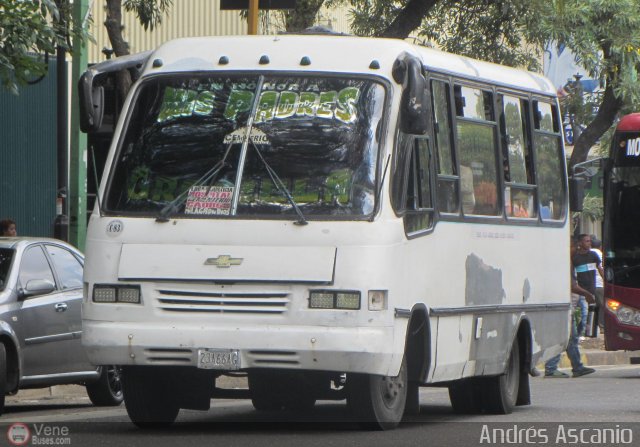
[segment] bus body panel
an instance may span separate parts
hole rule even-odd
[[[424,305],[428,313],[430,353],[425,383],[446,382],[472,376],[503,375],[518,328],[531,328],[527,341],[531,352],[524,362],[532,366],[565,350],[569,332],[569,296],[568,218],[546,223],[540,218],[510,222],[505,216],[435,219],[434,227],[419,237],[407,237],[402,215],[394,213],[391,175],[399,153],[396,144],[404,85],[393,80],[393,65],[406,52],[420,58],[426,69],[520,92],[556,104],[554,87],[542,76],[410,45],[402,41],[328,37],[272,36],[182,39],[165,44],[150,57],[145,72],[129,94],[115,132],[99,193],[104,198],[117,172],[120,146],[144,82],[176,73],[196,76],[241,73],[289,73],[298,77],[315,74],[351,75],[375,79],[386,89],[385,117],[373,132],[380,149],[375,161],[378,202],[369,216],[331,220],[311,219],[305,226],[288,219],[170,217],[165,221],[144,215],[94,208],[87,233],[83,319],[83,343],[93,364],[197,366],[199,349],[238,350],[241,369],[266,368],[396,376],[400,371],[408,336],[407,330],[412,311]],[[360,294],[360,309],[310,309],[310,293],[330,290]],[[93,301],[95,285],[139,285],[142,303],[97,303]],[[379,291],[386,295],[386,305],[380,310],[369,310],[369,299]],[[309,67],[300,65],[305,55],[313,62]],[[261,56],[268,55],[269,64],[259,64]],[[219,63],[221,56],[228,56],[230,65]]]

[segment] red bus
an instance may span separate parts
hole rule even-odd
[[[640,350],[640,113],[633,113],[623,117],[617,126],[613,139],[609,158],[606,163],[604,187],[604,204],[603,251],[605,259],[605,307],[604,311],[605,345],[607,350]]]

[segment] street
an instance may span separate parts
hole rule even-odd
[[[529,444],[562,445],[581,444],[578,438],[570,437],[583,430],[583,443],[599,445],[626,445],[630,435],[635,445],[640,439],[640,406],[639,402],[640,366],[634,365],[598,366],[596,374],[576,379],[557,379],[531,378],[533,401],[531,406],[519,407],[510,415],[457,415],[452,412],[446,388],[421,388],[421,415],[407,418],[398,429],[388,432],[364,432],[351,421],[344,402],[320,402],[309,414],[296,414],[288,412],[260,413],[255,411],[248,400],[214,400],[208,412],[182,410],[175,425],[165,430],[139,430],[129,422],[124,406],[104,409],[93,407],[83,395],[34,401],[8,401],[5,413],[1,419],[3,432],[14,422],[27,424],[32,436],[38,432],[40,442],[56,442],[60,444],[106,446],[116,445],[163,446],[207,444],[220,445],[338,446],[347,445],[390,446],[438,445],[527,444],[527,429]],[[617,443],[607,442],[600,436],[604,427]],[[48,431],[54,441],[47,441],[41,436]]]

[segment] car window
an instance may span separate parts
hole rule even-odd
[[[10,270],[15,251],[11,249],[2,248],[0,251],[0,291],[4,289],[6,285],[10,272]]]
[[[69,251],[63,248],[51,245],[45,245],[46,248],[52,260],[55,269],[61,282],[62,289],[73,289],[82,287],[83,267],[77,258]]]
[[[55,284],[54,276],[45,255],[40,246],[27,248],[23,255],[19,275],[19,283],[21,288],[25,288],[29,280],[47,280],[54,284]]]

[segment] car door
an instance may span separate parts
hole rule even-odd
[[[73,348],[73,338],[66,315],[65,294],[59,288],[50,264],[41,244],[28,246],[24,251],[20,264],[18,278],[18,286],[21,291],[27,290],[30,281],[49,281],[55,285],[55,289],[50,293],[38,295],[26,296],[21,292],[21,302],[16,315],[19,325],[21,337],[24,343],[22,353],[23,360],[22,364],[23,376],[29,377],[64,373],[68,371],[68,350]]]
[[[81,308],[83,296],[83,260],[79,255],[60,245],[44,244],[45,250],[51,262],[61,294],[65,308],[64,312],[72,339],[68,342],[70,346],[67,354],[68,368],[73,371],[87,371],[96,369],[91,365],[81,344],[82,325],[81,316]]]

